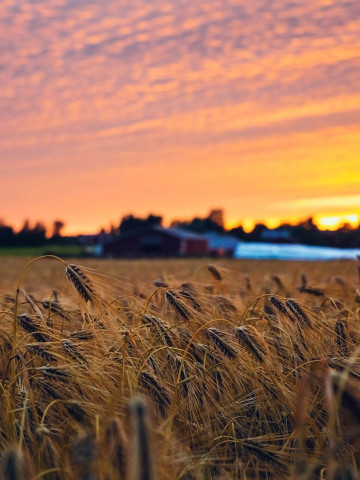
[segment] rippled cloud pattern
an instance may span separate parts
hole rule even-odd
[[[263,216],[287,214],[286,207],[281,213],[275,209],[288,198],[295,200],[300,196],[357,194],[360,184],[359,159],[360,94],[360,1],[330,0],[273,1],[191,0],[102,0],[3,0],[0,4],[0,172],[11,184],[3,194],[19,192],[29,179],[41,178],[36,192],[22,198],[39,207],[42,196],[52,194],[54,209],[59,199],[45,183],[53,181],[57,186],[84,178],[90,188],[104,191],[104,202],[128,202],[123,209],[138,208],[146,197],[150,208],[165,209],[168,204],[158,192],[161,188],[165,196],[172,193],[172,213],[182,215],[195,202],[199,211],[215,200],[222,204],[232,215]],[[199,184],[199,198],[183,199],[184,185],[192,192]],[[109,209],[109,218],[122,210],[118,204]],[[92,199],[90,193],[84,190],[84,199]],[[129,187],[135,177],[139,186]],[[263,192],[260,206],[258,187]],[[40,212],[47,216],[45,205]],[[291,171],[283,172],[291,164]]]

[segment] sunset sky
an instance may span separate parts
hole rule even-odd
[[[65,221],[68,233],[97,231],[131,212],[142,216],[151,212],[164,215],[166,221],[206,215],[212,207],[224,207],[228,226],[251,220],[295,219],[312,215],[336,218],[322,220],[329,226],[345,215],[356,223],[360,217],[360,0],[250,0],[0,0],[0,218],[17,227],[27,218],[49,223],[56,217]]]

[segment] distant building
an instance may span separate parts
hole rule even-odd
[[[208,218],[214,223],[223,228],[224,228],[224,211],[221,209],[212,209],[210,212],[209,216]]]
[[[237,246],[240,241],[235,237],[230,235],[220,234],[213,232],[204,233],[204,237],[208,240],[208,248],[210,256],[223,257],[233,257]]]
[[[103,246],[113,240],[114,235],[102,231],[97,234],[88,235],[82,234],[77,237],[78,242],[85,247],[85,254],[93,256],[102,256]]]
[[[103,245],[102,250],[103,256],[115,258],[153,257],[193,256],[204,256],[208,254],[208,240],[203,236],[199,235],[177,229],[171,229],[158,226],[154,226],[130,232],[117,238]]]

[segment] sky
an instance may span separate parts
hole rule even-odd
[[[50,224],[55,218],[65,221],[67,233],[93,232],[112,223],[118,225],[122,216],[131,213],[142,216],[152,213],[164,215],[165,221],[206,215],[210,209],[220,207],[224,209],[228,226],[266,220],[275,226],[277,219],[297,219],[312,216],[334,224],[337,217],[358,221],[360,215],[360,0],[171,0],[0,0],[0,219],[18,227],[27,218]]]

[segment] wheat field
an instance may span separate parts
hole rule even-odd
[[[26,263],[23,258],[0,258],[1,273],[0,372],[1,383],[0,421],[1,479],[189,480],[234,479],[350,480],[359,478],[360,448],[360,270],[357,261],[329,262],[288,262],[192,259],[119,261],[111,260],[65,260],[45,256]]]

